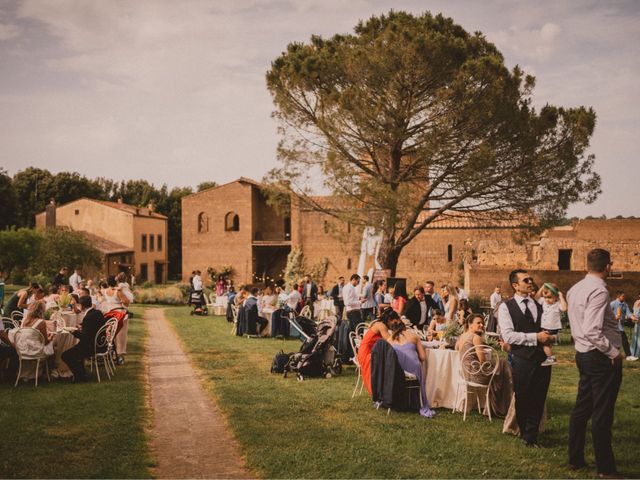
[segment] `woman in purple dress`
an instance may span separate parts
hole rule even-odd
[[[406,330],[406,327],[401,319],[395,319],[390,322],[391,335],[387,341],[392,345],[397,355],[400,366],[404,371],[415,376],[419,383],[422,400],[422,406],[420,410],[420,415],[429,418],[434,416],[436,412],[429,408],[424,381],[423,371],[422,366],[426,359],[426,353],[420,339],[414,334]]]

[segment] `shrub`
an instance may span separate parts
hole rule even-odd
[[[184,305],[186,303],[185,299],[187,298],[179,288],[175,286],[171,286],[163,288],[142,288],[134,290],[134,299],[135,303],[148,304]]]

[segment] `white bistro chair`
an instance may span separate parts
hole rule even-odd
[[[461,357],[458,383],[456,391],[456,397],[453,412],[457,411],[457,409],[460,399],[460,391],[464,388],[463,407],[463,421],[466,421],[467,408],[468,398],[470,394],[475,395],[479,414],[482,413],[480,402],[480,395],[484,393],[485,401],[485,410],[491,423],[492,419],[489,397],[492,382],[497,370],[499,366],[499,356],[496,350],[487,345],[482,345],[469,348]]]
[[[36,360],[35,382],[35,386],[38,386],[39,369],[40,361],[44,361],[48,382],[50,378],[47,360],[48,355],[45,352],[45,340],[42,334],[37,329],[29,327],[17,329],[14,339],[15,348],[19,358],[19,369],[14,386],[17,386],[22,372],[22,367],[23,361]]]

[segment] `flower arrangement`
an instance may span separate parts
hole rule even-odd
[[[69,307],[71,303],[71,299],[72,299],[71,295],[67,293],[64,293],[59,296],[57,303],[61,309],[65,309]]]

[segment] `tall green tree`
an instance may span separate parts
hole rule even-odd
[[[537,111],[530,101],[535,79],[518,68],[506,69],[503,56],[481,33],[470,34],[451,19],[426,13],[419,16],[395,11],[357,23],[353,34],[323,38],[313,35],[309,43],[290,43],[284,53],[274,60],[265,78],[276,108],[273,116],[280,121],[282,138],[278,150],[281,164],[264,179],[278,190],[283,188],[311,207],[357,225],[375,227],[383,234],[379,261],[394,272],[402,250],[433,221],[448,215],[463,215],[488,222],[517,214],[534,214],[545,220],[561,217],[572,202],[592,202],[600,192],[600,178],[593,170],[594,156],[586,154],[597,116],[590,107],[565,108],[547,105]],[[320,174],[334,198],[332,209],[316,203],[312,196],[314,179]]]
[[[0,271],[4,272],[6,278],[11,278],[16,271],[23,272],[37,260],[41,245],[43,241],[43,235],[35,230],[27,228],[0,230]]]
[[[47,278],[52,277],[63,265],[72,269],[77,266],[101,268],[103,256],[80,232],[62,228],[49,228],[40,233],[42,240],[39,244],[35,261],[31,262],[28,270],[31,275],[43,275]]]
[[[35,217],[36,213],[43,211],[46,205],[51,198],[55,198],[54,177],[49,170],[30,167],[22,171],[17,172],[13,178],[13,185],[17,201],[17,217],[16,222],[17,226],[26,227],[31,227],[35,225]]]
[[[3,230],[8,227],[16,224],[17,206],[17,202],[15,192],[11,178],[4,169],[0,168],[0,230]]]

